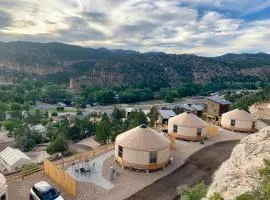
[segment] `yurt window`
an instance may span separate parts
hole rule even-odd
[[[173,125],[173,132],[177,133],[177,125]]]
[[[156,151],[152,151],[151,153],[150,151],[150,164],[153,163],[157,163],[157,152]]]
[[[202,130],[202,128],[197,128],[197,136],[201,136]]]
[[[231,119],[231,126],[235,126],[235,120],[233,119]]]
[[[119,145],[118,150],[118,156],[122,158],[123,152],[123,147]]]
[[[253,121],[252,124],[252,129],[255,129],[255,121]]]

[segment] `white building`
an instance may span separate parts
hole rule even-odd
[[[10,147],[5,148],[0,154],[0,166],[1,172],[13,172],[21,168],[22,168],[23,165],[32,163],[32,160],[22,152],[18,149],[14,149]]]

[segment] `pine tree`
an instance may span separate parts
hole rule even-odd
[[[104,113],[102,117],[101,123],[100,121],[98,124],[96,130],[96,140],[103,145],[107,143],[111,135],[111,125],[108,117],[106,113]]]

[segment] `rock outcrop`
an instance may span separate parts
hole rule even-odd
[[[249,109],[250,112],[255,118],[260,119],[270,120],[270,102],[268,103],[257,103],[251,106]]]
[[[210,186],[206,199],[209,199],[211,195],[215,192],[221,193],[225,200],[234,200],[238,196],[246,192],[252,191],[253,189],[257,187],[259,176],[258,170],[263,167],[263,159],[270,159],[270,127],[266,127],[257,133],[249,135],[243,138],[238,145],[236,145],[232,153],[230,158],[222,164],[220,168],[216,172],[212,183]]]

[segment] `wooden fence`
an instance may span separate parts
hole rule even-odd
[[[27,171],[21,171],[21,172],[9,175],[6,176],[7,182],[9,183],[20,180],[21,180],[25,179],[23,178],[30,175],[41,171],[42,169],[42,167],[40,166],[38,166],[34,168]]]
[[[208,131],[208,136],[211,136],[209,137],[214,136],[218,136],[219,134],[219,127],[215,125],[209,124],[208,125],[207,129]]]
[[[82,161],[96,155],[113,149],[114,148],[114,144],[107,144],[109,145],[104,145],[90,151],[86,152],[79,153],[73,156],[68,157],[54,162],[55,165],[59,167],[62,167],[70,165],[73,163],[80,161]]]
[[[68,194],[75,198],[76,196],[76,180],[65,172],[64,170],[58,167],[53,163],[46,159],[44,162],[44,173],[50,177],[54,182],[65,190],[67,194]]]

